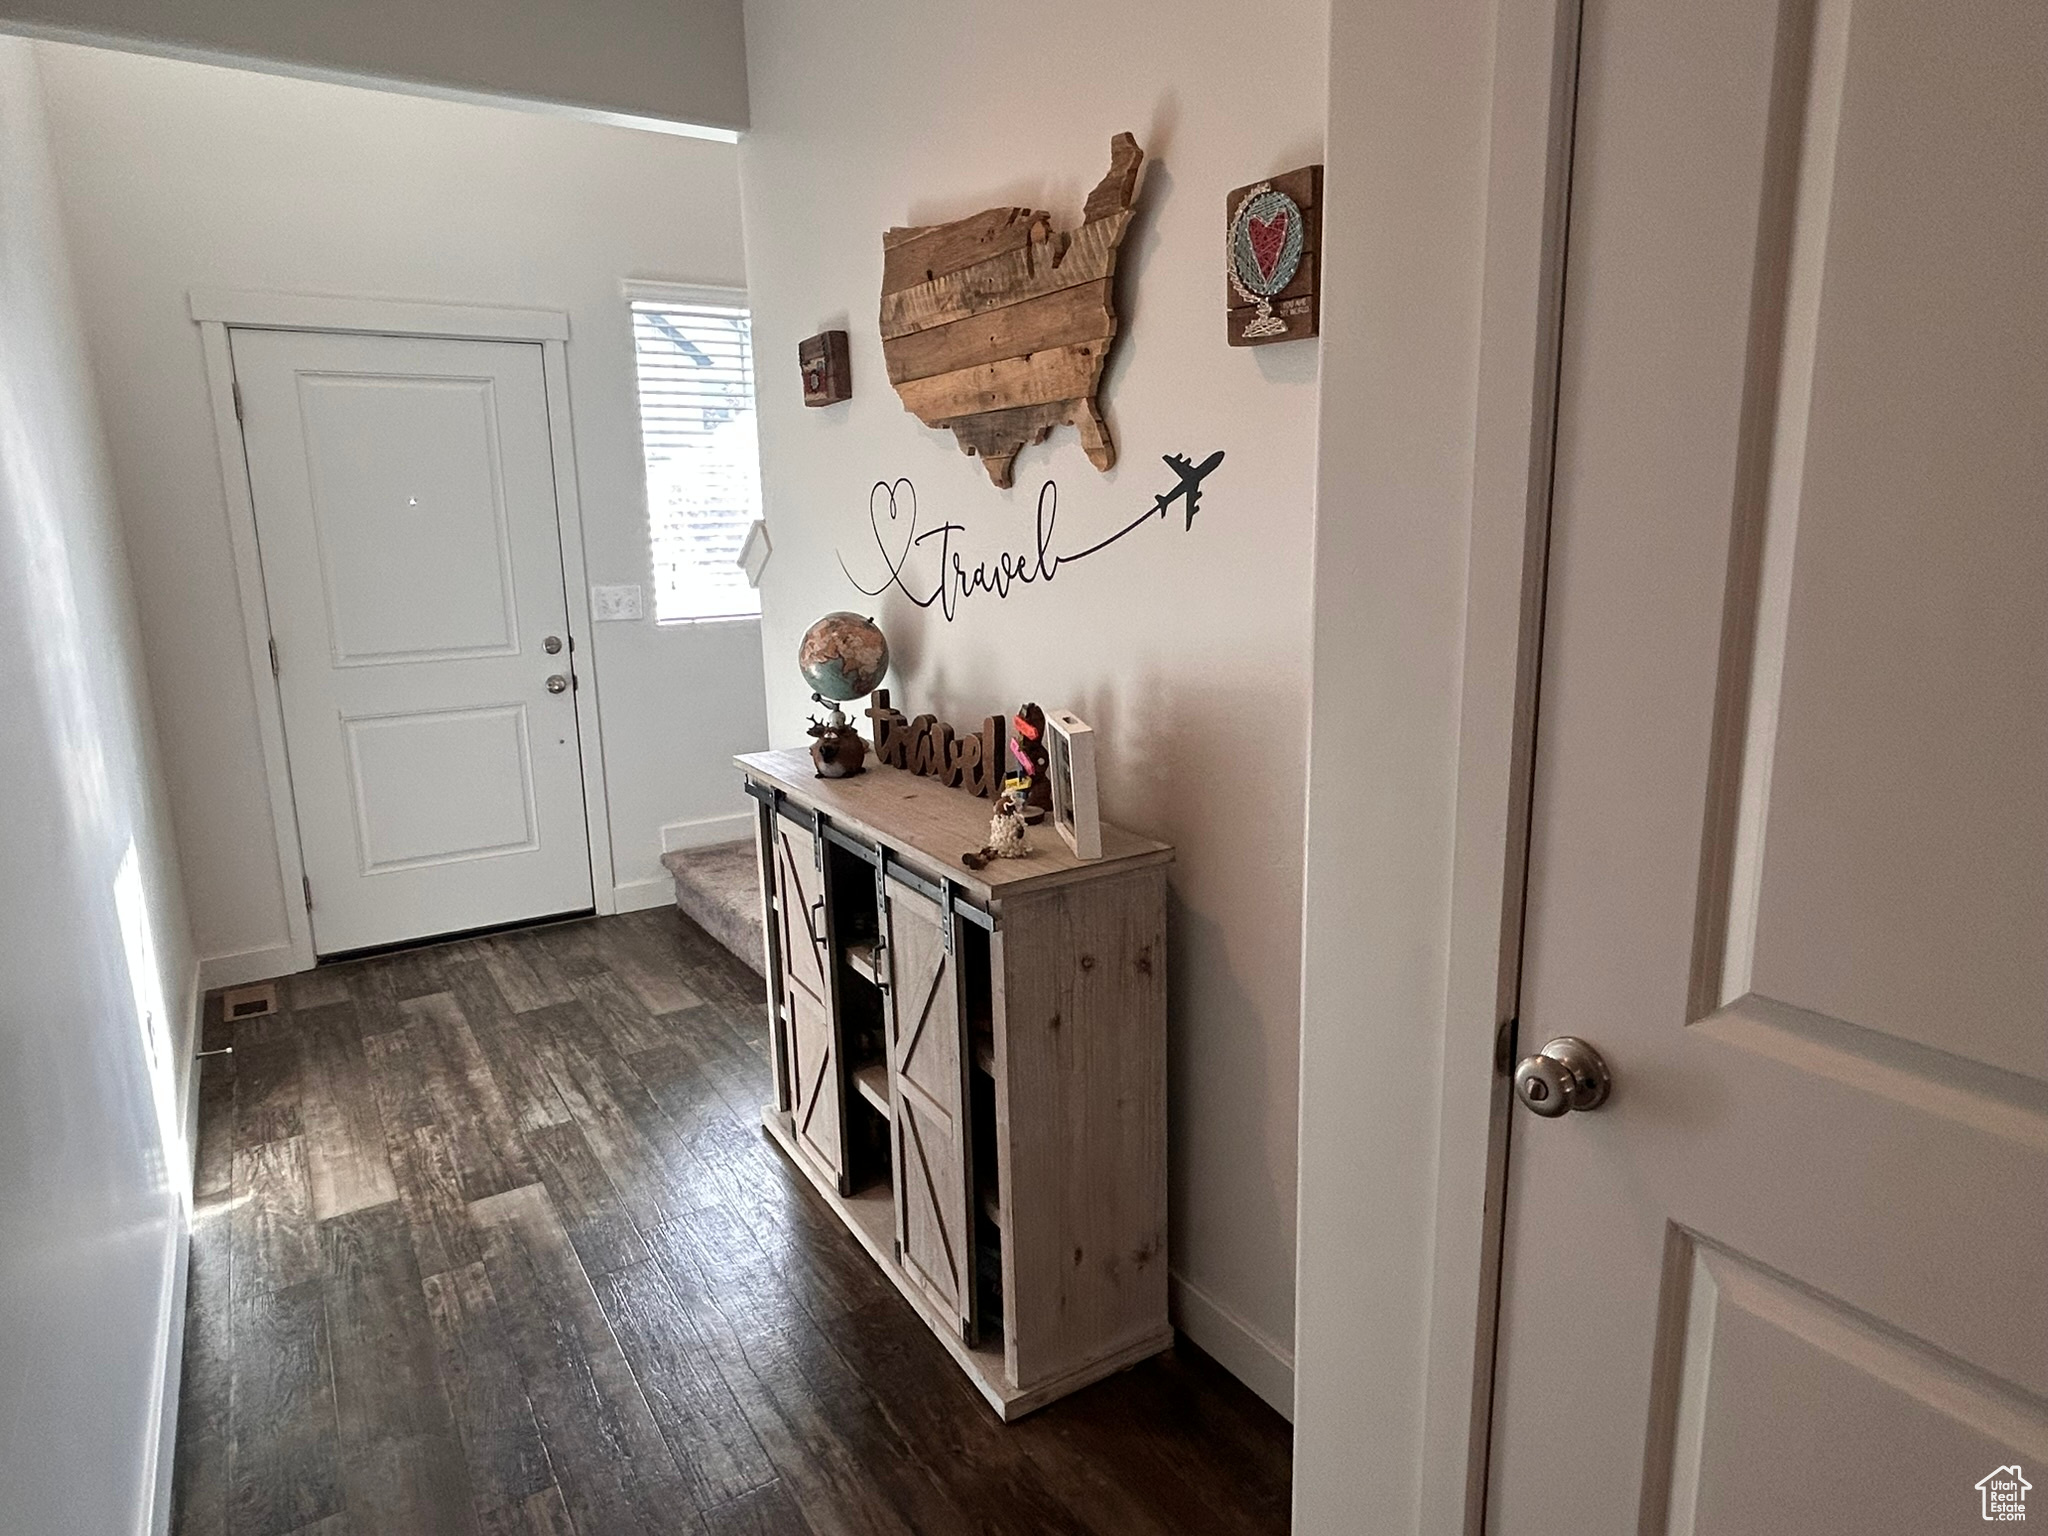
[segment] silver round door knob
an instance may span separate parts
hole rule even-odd
[[[561,674],[549,675],[545,682],[545,687],[550,694],[559,694],[565,692],[569,685],[567,677]]]
[[[1517,1099],[1534,1114],[1546,1118],[1557,1118],[1574,1111],[1591,1111],[1605,1102],[1611,1087],[1611,1075],[1599,1052],[1578,1037],[1560,1036],[1546,1043],[1539,1053],[1522,1058],[1516,1068],[1513,1081]]]

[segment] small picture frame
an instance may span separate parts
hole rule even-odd
[[[1053,824],[1078,858],[1092,860],[1102,856],[1098,802],[1095,734],[1091,726],[1069,710],[1047,711],[1048,774],[1051,782]]]
[[[802,340],[799,344],[799,356],[804,402],[807,407],[822,407],[851,399],[850,351],[848,333],[843,330],[831,330]]]

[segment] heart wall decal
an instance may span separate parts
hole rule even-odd
[[[1227,341],[1235,347],[1315,337],[1319,329],[1319,270],[1321,166],[1310,166],[1231,191],[1226,200]]]

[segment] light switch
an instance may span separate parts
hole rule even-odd
[[[591,589],[593,616],[596,621],[637,621],[643,617],[642,588],[637,584],[619,585],[594,585]]]

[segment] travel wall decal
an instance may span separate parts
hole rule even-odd
[[[876,597],[894,588],[920,608],[938,607],[948,622],[956,618],[962,601],[983,594],[1005,601],[1022,587],[1051,582],[1060,570],[1111,548],[1156,518],[1167,522],[1176,502],[1184,509],[1183,532],[1192,531],[1206,477],[1218,468],[1226,455],[1219,449],[1198,464],[1181,455],[1167,454],[1162,460],[1176,475],[1175,485],[1157,496],[1143,513],[1105,537],[1080,549],[1057,552],[1058,489],[1055,480],[1045,480],[1037,498],[1032,551],[1006,552],[968,564],[969,556],[955,545],[956,537],[967,531],[964,525],[948,521],[920,530],[916,489],[908,477],[876,482],[870,490],[868,511],[870,528],[884,573],[879,585],[869,586],[856,577],[842,552],[838,558],[848,580],[865,596]],[[934,552],[940,572],[929,585],[909,571],[914,556]]]

